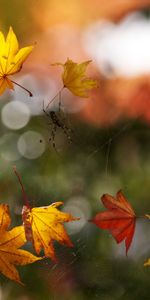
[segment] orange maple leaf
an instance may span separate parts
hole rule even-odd
[[[82,97],[88,97],[88,91],[92,90],[94,88],[98,87],[98,83],[97,80],[92,80],[94,79],[88,78],[85,74],[85,72],[87,67],[91,61],[91,60],[80,63],[76,63],[69,59],[64,63],[66,64],[58,63],[52,64],[53,66],[58,65],[59,65],[63,66],[64,70],[62,77],[63,83],[65,88],[69,89],[74,95]]]
[[[108,210],[108,211],[101,212],[96,215],[91,221],[97,225],[99,227],[103,229],[108,229],[111,233],[115,239],[118,244],[124,240],[125,240],[126,251],[126,255],[127,253],[131,244],[133,237],[135,229],[136,220],[136,216],[131,206],[121,191],[119,191],[116,195],[116,199],[110,195],[108,194],[104,194],[101,198],[102,201],[104,205]]]
[[[15,227],[9,231],[7,231],[8,228],[10,224],[11,220],[9,212],[9,207],[5,204],[1,204],[0,207],[0,272],[7,277],[19,283],[21,283],[19,274],[15,266],[16,265],[24,265],[29,264],[41,259],[41,258],[35,256],[29,252],[21,249],[17,249],[19,248],[26,243],[26,240],[23,226],[19,226]]]
[[[46,257],[50,257],[52,260],[56,261],[55,250],[54,251],[53,241],[55,240],[62,244],[66,245],[71,248],[73,245],[63,225],[64,222],[68,222],[72,221],[79,220],[79,218],[74,218],[71,214],[60,211],[56,208],[64,203],[60,202],[53,203],[49,206],[30,208],[29,202],[26,196],[24,188],[20,177],[15,166],[14,171],[18,179],[22,189],[22,191],[26,205],[23,208],[22,213],[23,225],[25,230],[25,234],[27,241],[31,241],[38,255],[43,248]]]
[[[33,242],[33,245],[37,254],[40,254],[41,249],[43,248],[46,257],[50,257],[52,260],[56,261],[55,250],[54,251],[53,241],[55,240],[62,244],[66,245],[71,248],[73,245],[63,225],[64,222],[69,222],[74,220],[78,220],[78,218],[74,218],[71,214],[62,212],[56,208],[64,203],[62,202],[56,202],[48,206],[31,208],[24,206],[22,212],[23,224],[25,229],[26,239]]]
[[[0,34],[0,95],[2,95],[4,91],[8,88],[9,89],[14,89],[14,84],[18,85],[19,86],[28,92],[31,97],[32,93],[14,81],[9,79],[8,76],[12,75],[18,72],[19,72],[22,67],[23,63],[32,51],[34,46],[28,46],[23,48],[19,50],[19,47],[18,42],[16,36],[13,31],[12,27],[10,27],[8,34],[5,41],[4,35],[1,31]]]

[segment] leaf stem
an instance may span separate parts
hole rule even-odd
[[[30,208],[29,200],[28,199],[26,195],[24,187],[20,176],[18,172],[17,173],[17,169],[16,166],[13,166],[13,170],[18,179],[19,182],[21,187],[22,192],[25,205],[29,208]]]
[[[24,90],[28,93],[31,98],[33,95],[30,91],[18,83],[12,80],[11,79],[12,83],[13,83],[18,86]]]

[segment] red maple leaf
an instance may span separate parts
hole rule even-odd
[[[110,195],[108,194],[104,194],[101,198],[102,201],[104,205],[108,210],[103,212],[98,213],[91,221],[95,224],[102,229],[108,229],[111,233],[112,235],[115,239],[117,243],[119,243],[125,240],[126,251],[126,255],[131,244],[133,237],[135,229],[136,220],[136,216],[131,206],[121,191],[119,191],[116,195],[116,199]]]

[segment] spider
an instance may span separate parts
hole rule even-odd
[[[67,126],[65,122],[66,122],[66,118],[62,117],[62,114],[59,106],[59,110],[57,112],[55,111],[49,111],[45,110],[44,105],[43,103],[43,111],[45,114],[50,120],[51,121],[47,124],[50,125],[52,127],[51,132],[51,137],[49,138],[49,142],[52,142],[53,147],[56,151],[57,152],[55,141],[55,139],[56,133],[58,129],[61,129],[65,136],[66,136],[69,143],[70,145],[72,142],[72,140],[70,136],[70,132],[72,132],[72,129],[71,129]]]

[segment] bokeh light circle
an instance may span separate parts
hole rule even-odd
[[[70,222],[66,224],[67,230],[69,234],[75,234],[81,230],[85,225],[87,222],[87,221],[91,216],[91,208],[88,201],[85,198],[81,197],[72,197],[67,203],[63,209],[66,212],[70,213],[75,217],[81,218],[78,221]]]
[[[38,74],[39,72],[38,78],[30,74],[23,75],[20,79],[19,84],[26,87],[31,91],[33,95],[32,98],[28,96],[28,94],[20,89],[20,87],[15,86],[15,93],[13,93],[12,98],[17,101],[19,101],[26,104],[31,115],[35,115],[35,116],[43,114],[43,105],[45,102],[45,106],[49,103],[51,98],[52,100],[55,95],[56,95],[58,87],[57,86],[54,80],[49,78],[46,72],[42,72],[44,71],[42,69],[38,69]]]
[[[21,156],[18,150],[17,145],[18,140],[19,136],[18,134],[14,133],[7,133],[2,136],[0,140],[0,154],[1,158],[7,161],[15,161],[20,159],[21,157]]]
[[[16,130],[22,128],[28,124],[30,117],[30,112],[28,106],[24,103],[17,101],[13,101],[9,103],[8,103],[4,106],[3,106],[1,114],[2,121],[5,126],[14,130]]]
[[[35,159],[39,157],[44,153],[46,146],[45,141],[42,135],[39,133],[35,131],[27,131],[21,135],[18,141],[18,149],[20,154],[26,158],[31,159]]]

